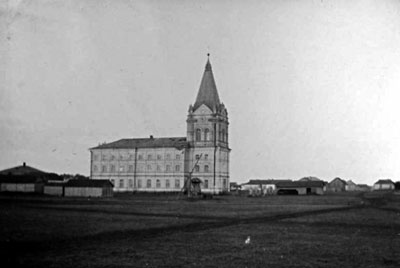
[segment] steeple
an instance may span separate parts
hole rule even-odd
[[[216,85],[212,71],[211,62],[210,64],[209,55],[211,54],[207,54],[208,57],[204,72],[196,100],[193,106],[193,112],[203,104],[207,106],[213,111],[220,105],[220,101],[217,90]]]

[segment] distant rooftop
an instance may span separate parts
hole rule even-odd
[[[188,145],[186,137],[175,137],[157,138],[153,138],[151,135],[150,138],[125,139],[123,139],[109,143],[100,144],[99,146],[90,149],[124,149],[145,148],[154,148],[173,147],[177,149],[182,149],[187,147]]]
[[[22,165],[10,168],[3,170],[0,171],[0,175],[41,175],[48,174],[45,172],[29,166],[24,162]]]

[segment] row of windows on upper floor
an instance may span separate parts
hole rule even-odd
[[[195,141],[213,141],[213,131],[211,131],[207,128],[203,130],[199,128],[197,128],[195,132]],[[228,133],[224,130],[226,129],[223,129],[219,131],[218,136],[218,140],[224,142],[228,142]]]
[[[109,170],[110,174],[111,173],[116,172],[116,168],[115,165],[110,165],[109,169],[108,169],[106,165],[102,165],[101,168],[101,172],[106,172]],[[125,166],[121,165],[119,167],[119,172],[126,172],[130,173],[134,172],[134,167],[133,165],[129,165],[127,170]],[[171,166],[166,164],[165,168],[165,172],[171,172],[172,170]],[[180,165],[176,165],[174,170],[175,172],[179,172],[181,171],[181,167]],[[210,172],[210,169],[208,165],[204,165],[203,171],[206,172]],[[145,171],[153,171],[153,169],[152,165],[147,165]],[[98,166],[94,164],[93,168],[93,172],[98,172],[99,170]],[[156,169],[157,172],[161,172],[162,170],[161,166],[157,164]],[[194,169],[195,172],[200,172],[200,166],[196,165]],[[138,171],[144,171],[142,166],[138,166]]]
[[[153,188],[154,183],[153,183],[152,179],[149,179],[145,180],[146,184],[142,184],[142,179],[138,179],[137,182],[137,188]],[[113,184],[115,188],[125,188],[125,183],[124,179],[119,179],[118,184],[115,184],[115,183],[114,179],[110,179]],[[175,179],[174,184],[175,182],[174,186],[177,190],[178,189],[182,186],[179,179]],[[161,188],[162,186],[161,179],[156,179],[155,182],[155,188]],[[203,182],[202,186],[205,190],[209,188],[209,180],[205,179]],[[171,188],[170,181],[169,179],[165,179],[164,183],[164,187],[167,188]],[[128,179],[128,188],[133,188],[133,181],[132,179]],[[223,188],[227,188],[227,180],[223,178]]]
[[[101,160],[105,161],[106,160],[134,160],[134,156],[133,154],[129,154],[128,157],[124,157],[123,155],[119,155],[118,157],[112,154],[110,155],[103,154],[102,156],[101,154]],[[96,161],[98,161],[100,157],[100,155],[96,154],[93,155],[93,160]],[[146,158],[148,160],[152,160],[154,159],[152,154],[148,154]],[[159,154],[155,156],[157,160],[163,160],[162,155]],[[172,158],[170,154],[166,154],[165,157],[166,160],[172,160]],[[176,154],[175,156],[175,160],[181,160],[181,154]],[[140,154],[138,156],[138,160],[144,160],[144,155]]]

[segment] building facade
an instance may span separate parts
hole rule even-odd
[[[201,191],[208,193],[219,193],[229,191],[229,156],[230,150],[228,140],[228,114],[225,105],[220,101],[210,62],[208,59],[195,103],[189,106],[187,118],[187,126],[186,137],[156,138],[152,136],[144,139],[122,139],[114,142],[103,144],[90,149],[91,155],[91,179],[108,179],[114,184],[114,191],[167,192],[181,191],[188,178],[197,178],[201,180]]]

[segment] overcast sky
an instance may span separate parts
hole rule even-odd
[[[188,105],[194,103],[209,52],[220,97],[228,109],[230,123],[231,181],[243,182],[251,178],[279,178],[298,179],[305,176],[315,176],[329,181],[337,176],[360,183],[371,183],[381,178],[400,180],[400,1],[338,1],[321,0],[287,1],[83,1],[10,1],[0,1],[0,169],[19,165],[23,162],[47,172],[89,174],[89,149],[101,142],[109,142],[124,138],[185,136]]]

